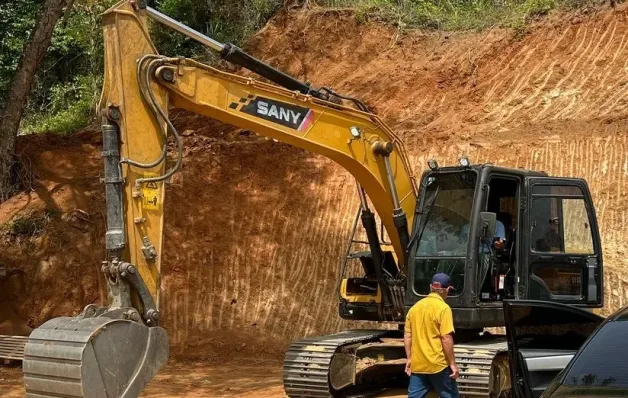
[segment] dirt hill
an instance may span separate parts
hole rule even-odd
[[[351,10],[309,10],[279,15],[251,41],[249,48],[261,58],[317,86],[324,85],[365,99],[404,139],[417,174],[423,170],[426,160],[434,156],[443,164],[450,164],[466,153],[473,161],[544,170],[552,174],[585,177],[592,187],[606,251],[606,312],[625,304],[628,294],[626,230],[628,179],[628,10],[624,7],[588,15],[570,14],[544,20],[531,28],[531,33],[520,38],[510,31],[495,29],[480,33],[408,33],[374,22],[358,24]],[[352,177],[329,160],[177,110],[172,113],[175,125],[184,133],[185,153],[183,170],[167,187],[162,309],[175,354],[208,357],[238,352],[278,356],[289,340],[309,334],[330,332],[346,326],[337,316],[336,287],[338,270],[357,205]],[[0,314],[0,331],[22,333],[53,316],[77,314],[85,304],[104,300],[105,292],[98,271],[103,256],[104,206],[103,188],[98,179],[101,168],[99,133],[94,130],[66,138],[52,135],[21,137],[19,153],[35,174],[33,189],[0,205],[0,224],[4,225],[0,247],[0,264],[8,271],[0,280],[0,301],[9,308]]]

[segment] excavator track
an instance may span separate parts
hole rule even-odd
[[[382,351],[397,347],[403,357],[403,340],[398,338],[389,338],[395,331],[377,330],[352,330],[324,336],[302,339],[292,344],[287,351],[284,362],[283,375],[284,389],[290,398],[325,398],[343,396],[343,390],[337,391],[332,384],[332,372],[335,379],[351,380],[356,371],[355,362],[344,362],[342,358],[348,350],[350,357],[355,351],[343,349],[357,344],[365,349],[379,347]],[[508,349],[505,339],[499,337],[488,340],[473,341],[455,346],[456,361],[460,368],[461,374],[457,382],[460,395],[464,397],[489,397],[489,378],[492,360],[498,352]],[[378,362],[373,366],[387,366],[405,363],[405,359],[393,359]],[[377,373],[381,373],[383,368],[370,368]],[[360,396],[367,396],[362,390]]]
[[[325,336],[306,338],[293,343],[289,348],[285,356],[283,371],[283,383],[286,394],[292,398],[326,398],[334,396],[334,390],[330,383],[330,375],[333,355],[343,346],[358,343],[365,343],[380,339],[393,331],[383,330],[349,330]]]
[[[454,352],[457,363],[460,369],[460,377],[457,382],[460,395],[464,397],[489,397],[489,379],[491,364],[493,359],[498,351],[502,351],[507,349],[507,343],[503,340],[499,340],[494,342],[474,343],[455,345]]]

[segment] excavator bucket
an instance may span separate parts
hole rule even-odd
[[[33,331],[26,345],[23,363],[24,381],[27,398],[61,397],[126,398],[137,397],[145,386],[155,375],[159,369],[166,361],[169,353],[167,332],[161,327],[147,327],[140,323],[129,320],[102,317],[84,318],[61,317],[52,319]]]

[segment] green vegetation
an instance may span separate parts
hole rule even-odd
[[[54,211],[45,210],[42,214],[33,213],[17,216],[4,225],[0,229],[4,230],[10,235],[15,238],[23,237],[28,238],[38,236],[42,233],[56,215]]]
[[[346,7],[355,8],[357,21],[364,21],[369,18],[374,18],[393,24],[402,30],[419,28],[428,29],[457,30],[479,30],[497,26],[518,29],[523,29],[530,21],[547,14],[554,9],[573,9],[602,3],[602,0],[318,0],[317,4],[329,7]]]
[[[282,0],[175,0],[157,0],[157,8],[162,12],[202,33],[221,42],[229,42],[241,46],[245,44],[247,39],[255,32],[260,29],[283,4]],[[170,55],[193,57],[199,57],[205,59],[215,59],[215,55],[207,50],[202,46],[188,40],[182,35],[162,29],[153,29],[153,38],[160,52]]]
[[[55,219],[59,217],[59,213],[54,210],[46,209],[42,212],[30,212],[22,215],[18,215],[8,222],[0,225],[0,239],[8,239],[8,241],[19,246],[24,253],[29,254],[34,252],[37,246],[36,244],[37,238],[41,236],[48,228]]]
[[[71,133],[85,126],[95,119],[94,109],[100,93],[103,71],[103,45],[100,15],[118,0],[75,0],[71,9],[58,24],[55,30],[50,48],[37,73],[36,79],[20,129],[21,133],[38,133],[42,132]],[[218,40],[243,45],[251,34],[263,26],[276,10],[283,5],[281,0],[156,0],[156,7],[167,14]],[[43,0],[14,0],[0,3],[0,59],[0,108],[5,104],[10,82],[17,65],[24,43],[33,27]],[[173,32],[160,28],[152,31],[157,47],[164,54],[194,57],[211,60],[211,56],[198,45]]]
[[[72,8],[57,25],[48,51],[37,73],[34,85],[21,127],[22,133],[53,131],[63,133],[73,132],[83,127],[91,121],[94,107],[102,78],[102,68],[103,50],[101,29],[99,25],[99,15],[115,0],[76,0]],[[0,34],[3,38],[0,44],[0,108],[5,102],[9,84],[16,68],[23,45],[35,22],[42,0],[18,0],[0,5],[0,19],[9,21],[9,23],[0,25]]]
[[[17,66],[24,42],[35,23],[35,15],[39,8],[41,2],[29,0],[16,0],[12,2],[6,2],[0,3],[0,21],[4,21],[0,24],[0,106],[5,101],[10,81]]]
[[[103,46],[99,15],[115,1],[108,0],[104,1],[95,1],[75,2],[72,9],[56,27],[46,58],[37,75],[37,79],[28,106],[28,112],[22,123],[22,131],[26,133],[52,131],[62,133],[74,132],[88,124],[92,119],[102,80]]]

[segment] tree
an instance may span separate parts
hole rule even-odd
[[[14,193],[12,174],[15,164],[15,145],[20,123],[34,80],[37,69],[46,53],[50,43],[55,26],[67,6],[71,4],[72,0],[44,0],[37,21],[29,38],[25,43],[16,71],[11,83],[5,106],[0,113],[0,202],[5,200]]]

